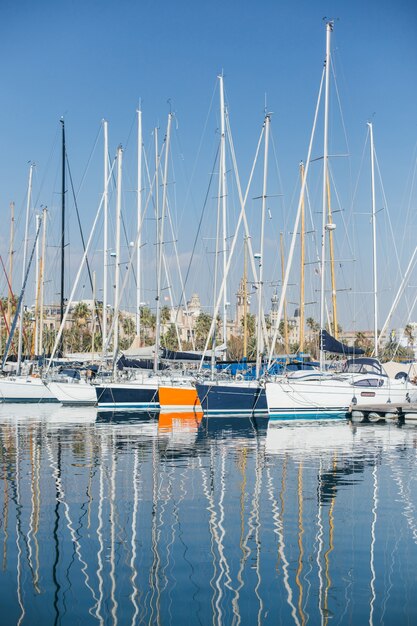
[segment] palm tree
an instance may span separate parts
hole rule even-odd
[[[412,347],[414,344],[414,339],[413,328],[411,324],[407,324],[405,328],[404,329],[404,336],[406,337],[407,341],[408,347]]]
[[[307,327],[309,328],[312,333],[318,332],[320,327],[318,323],[312,317],[308,317],[310,318],[307,318],[306,323]]]
[[[357,331],[355,339],[354,344],[355,347],[362,348],[365,352],[366,355],[370,355],[372,353],[372,349],[373,349],[371,340],[361,331]]]
[[[70,333],[68,333],[68,338],[72,351],[83,351],[91,349],[91,336],[87,330],[87,326],[88,318],[90,314],[90,310],[86,302],[80,301],[75,306],[72,311],[72,316],[75,323],[75,328],[72,328]],[[90,340],[90,346],[87,345],[89,338]]]
[[[124,335],[128,336],[129,338],[133,339],[135,332],[135,323],[132,317],[123,315],[121,319],[122,324],[122,328]]]
[[[47,355],[51,354],[54,347],[57,334],[57,329],[53,328],[44,327],[43,336],[43,346],[42,348],[45,354]]]
[[[202,311],[196,319],[195,326],[195,340],[196,348],[200,350],[204,349],[211,326],[212,321],[212,317],[206,313],[203,312]]]
[[[169,326],[168,330],[162,335],[161,340],[161,345],[168,349],[173,351],[178,350],[179,346],[178,345],[178,341],[176,329],[175,324],[171,323]]]
[[[170,309],[168,306],[163,306],[161,310],[161,324],[163,325],[167,324],[170,320],[171,316]]]
[[[140,311],[141,327],[143,335],[143,344],[148,345],[152,342],[153,338],[150,337],[150,331],[154,334],[156,323],[156,316],[153,314],[148,306],[143,306],[145,307],[141,307]]]
[[[80,300],[74,308],[72,312],[73,319],[75,320],[78,326],[85,326],[87,323],[87,319],[89,315],[90,310],[86,302]]]

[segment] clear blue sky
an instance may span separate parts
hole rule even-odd
[[[108,0],[18,2],[3,0],[0,10],[0,209],[2,213],[1,254],[7,257],[9,201],[16,200],[16,212],[23,212],[29,160],[37,162],[34,196],[37,207],[45,203],[51,210],[51,228],[58,228],[59,168],[58,138],[59,118],[65,115],[69,156],[76,189],[80,183],[103,117],[109,121],[111,154],[120,142],[125,147],[127,224],[133,213],[135,157],[134,134],[135,109],[141,97],[144,117],[145,147],[151,145],[153,127],[159,125],[163,136],[170,100],[177,126],[172,158],[176,169],[175,207],[179,212],[179,249],[185,254],[191,250],[194,231],[207,189],[209,172],[215,153],[218,97],[210,108],[218,72],[224,70],[227,99],[242,179],[246,180],[263,117],[265,102],[273,114],[273,131],[281,182],[271,184],[271,193],[283,194],[275,213],[277,225],[268,233],[270,249],[270,276],[277,269],[272,252],[280,229],[289,237],[294,216],[298,162],[305,158],[326,43],[323,16],[336,18],[333,39],[334,64],[349,148],[342,140],[340,117],[333,94],[331,124],[331,151],[350,154],[343,179],[336,182],[347,222],[351,223],[352,197],[358,176],[366,134],[366,120],[373,119],[377,150],[397,242],[405,265],[415,239],[409,214],[410,173],[416,158],[417,122],[417,6],[412,0],[330,1],[216,1],[209,2]],[[79,196],[84,226],[88,230],[94,215],[101,188],[101,137]],[[363,232],[369,227],[369,219],[361,217],[356,227],[360,242],[353,245],[356,264],[343,264],[343,281],[353,273],[370,278],[369,244]],[[343,326],[372,326],[368,310],[359,303],[344,309]],[[393,251],[382,227],[381,274],[386,278]],[[366,169],[360,176],[358,211],[370,211]],[[390,285],[384,285],[380,306],[386,312],[397,280],[393,272]],[[208,301],[210,290],[195,276],[189,286]],[[353,255],[340,238],[339,259]],[[371,289],[357,278],[354,286],[359,290]],[[75,251],[80,246],[72,227]],[[75,254],[70,272],[76,267]]]

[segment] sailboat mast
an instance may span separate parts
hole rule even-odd
[[[304,353],[305,331],[305,198],[304,192],[301,201],[301,218],[300,241],[301,254],[300,255],[300,306],[299,329],[299,351]],[[303,186],[304,176],[304,165],[302,161],[300,164],[300,175],[301,183]]]
[[[372,210],[372,221],[373,243],[373,287],[374,309],[374,353],[375,357],[378,357],[378,319],[377,296],[378,296],[377,289],[377,261],[376,238],[376,213],[375,190],[374,154],[374,150],[373,127],[372,123],[368,123],[370,135],[370,146],[371,168],[371,188]]]
[[[95,346],[95,339],[96,317],[96,273],[97,272],[93,271],[93,295],[92,322],[92,332],[91,347],[92,357],[94,360]]]
[[[223,74],[219,75],[220,89],[220,123],[221,129],[220,161],[221,203],[222,209],[223,263],[223,276],[226,276],[227,258],[227,200],[226,171],[226,146],[225,123],[225,114],[224,85]],[[226,347],[227,344],[227,281],[224,281],[223,288],[223,342]],[[224,352],[224,360],[226,357],[226,349]]]
[[[121,195],[122,173],[122,164],[123,150],[120,145],[117,150],[117,190],[116,213],[116,228],[115,271],[114,305],[114,331],[113,368],[115,374],[119,343],[119,294],[120,272],[120,250],[121,228]]]
[[[289,353],[289,346],[288,327],[287,304],[286,297],[284,297],[283,317],[284,329],[284,351],[287,356]],[[281,231],[280,236],[280,246],[281,262],[282,282],[284,285],[285,275],[285,266],[284,245],[283,234]]]
[[[143,143],[142,132],[142,113],[141,109],[137,110],[138,131],[137,154],[137,264],[136,273],[137,295],[136,318],[136,334],[140,343],[141,320],[140,319],[141,295],[141,238],[142,216],[142,147]]]
[[[11,218],[10,227],[9,262],[9,284],[8,297],[7,320],[7,326],[10,330],[11,314],[11,308],[13,296],[12,286],[13,270],[13,263],[14,249],[13,251],[14,243],[14,215],[15,203],[11,201],[10,206]]]
[[[39,334],[38,355],[43,354],[43,326],[44,304],[44,278],[46,247],[46,221],[47,209],[45,206],[42,211],[42,226],[43,230],[42,235],[42,244],[40,266],[40,288],[39,311]]]
[[[103,120],[104,155],[104,182],[103,205],[104,221],[103,232],[103,285],[102,338],[102,346],[103,354],[106,349],[107,341],[107,319],[108,297],[108,124],[107,120]]]
[[[164,227],[167,199],[167,187],[168,165],[170,138],[172,118],[172,113],[169,112],[165,145],[165,156],[164,163],[162,204],[161,217],[158,239],[158,264],[157,287],[156,330],[155,355],[154,362],[154,371],[157,372],[158,368],[158,364],[159,346],[161,330],[161,300],[162,278],[163,252]]]
[[[325,321],[325,272],[326,250],[326,233],[327,211],[327,190],[328,168],[328,122],[329,100],[330,55],[330,46],[331,34],[333,27],[333,22],[329,21],[326,25],[326,46],[325,69],[325,95],[324,118],[323,160],[323,181],[322,204],[322,223],[321,246],[321,290],[320,313],[320,336],[319,340],[320,356],[320,369],[324,369],[324,353],[322,347],[322,332],[324,328]]]
[[[32,189],[32,183],[34,163],[30,164],[29,174],[27,198],[25,228],[25,234],[23,256],[22,279],[22,289],[25,278],[26,270],[28,239],[29,219]],[[22,348],[23,344],[23,301],[22,304],[22,308],[19,320],[18,354],[17,369],[17,375],[20,375],[21,371]]]
[[[262,199],[261,220],[260,249],[259,269],[258,296],[257,334],[256,363],[256,378],[258,378],[260,374],[261,362],[261,357],[263,350],[262,316],[263,281],[263,265],[264,243],[264,234],[267,192],[268,157],[269,141],[270,115],[267,114],[265,118],[264,160],[263,181]]]
[[[243,321],[243,358],[247,360],[247,343],[248,345],[247,328],[248,324],[247,323],[247,277],[247,237],[245,237],[244,242],[244,265],[243,288],[243,298],[244,296],[243,305],[243,314],[244,312]]]
[[[331,204],[330,186],[329,175],[327,178],[327,192],[328,214],[328,222],[326,225],[326,229],[328,230],[329,240],[330,273],[331,275],[332,303],[332,312],[333,310],[332,321],[333,326],[332,331],[333,335],[337,340],[338,336],[337,307],[337,301],[336,280],[335,271],[334,248],[334,241],[333,234],[336,226],[333,222]]]
[[[155,162],[155,211],[156,233],[156,273],[157,291],[155,301],[156,299],[156,316],[157,318],[158,304],[158,287],[159,265],[160,254],[159,251],[160,241],[159,230],[159,158],[158,135],[158,128],[154,127],[154,140]],[[158,368],[159,352],[159,333],[158,322],[156,319],[155,338],[154,363],[154,371],[156,372]]]
[[[32,339],[32,345],[31,354],[39,355],[38,346],[39,348],[39,307],[40,285],[40,261],[39,239],[38,237],[36,244],[35,271],[36,280],[35,281],[35,314],[34,327],[35,325],[34,339]],[[38,229],[38,225],[41,220],[41,215],[37,214],[35,220],[36,218],[36,228],[35,233]]]
[[[66,157],[65,136],[65,126],[64,119],[61,117],[62,133],[62,179],[61,202],[61,278],[60,301],[60,322],[62,322],[64,314],[64,280],[65,258],[65,195],[66,191],[65,186],[65,161]]]

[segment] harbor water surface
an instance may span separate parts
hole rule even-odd
[[[1,626],[48,624],[198,624],[417,624],[417,488],[417,427],[373,424],[355,426],[345,421],[312,423],[273,423],[228,418],[202,419],[191,416],[97,413],[97,409],[6,405],[0,407],[1,471],[0,568]]]

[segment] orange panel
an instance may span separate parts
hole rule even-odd
[[[189,406],[190,409],[201,406],[197,395],[196,389],[192,386],[188,387],[174,386],[161,386],[159,389],[159,403],[161,408],[165,406],[180,407]]]

